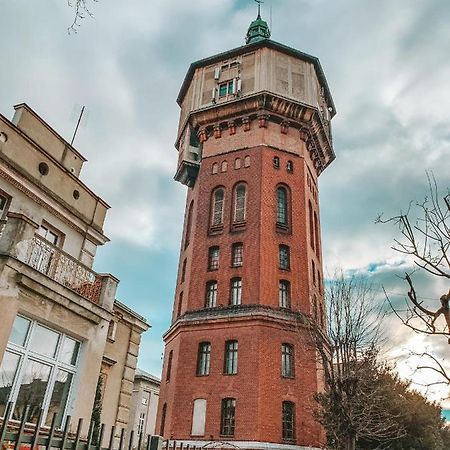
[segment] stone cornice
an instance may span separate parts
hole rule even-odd
[[[163,336],[164,341],[183,327],[196,326],[206,324],[210,325],[214,323],[229,323],[239,321],[257,320],[274,323],[295,328],[298,327],[307,327],[309,322],[308,318],[304,313],[281,308],[276,308],[260,305],[241,305],[237,306],[231,306],[211,308],[205,308],[193,311],[187,311],[174,322],[169,329]]]
[[[210,138],[221,138],[224,130],[229,130],[230,134],[235,134],[236,127],[243,126],[245,131],[249,129],[252,122],[256,122],[259,127],[267,127],[267,121],[280,125],[280,132],[285,134],[290,127],[299,131],[299,140],[305,141],[318,175],[336,158],[332,147],[331,126],[329,122],[323,119],[318,109],[310,105],[298,102],[267,92],[262,92],[257,94],[210,106],[190,113],[180,130],[180,135],[189,122],[197,132],[200,142],[204,142]],[[175,146],[179,145],[179,136]]]

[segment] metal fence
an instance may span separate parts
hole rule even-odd
[[[12,403],[8,403],[4,416],[0,421],[0,450],[7,450],[39,450],[40,448],[66,450],[131,450],[135,449],[142,450],[175,450],[181,447],[174,441],[164,441],[160,436],[139,435],[136,443],[134,443],[134,432],[132,431],[127,435],[125,428],[117,429],[113,426],[108,431],[103,423],[98,429],[91,420],[89,430],[87,436],[82,437],[83,419],[79,419],[75,431],[71,431],[71,417],[67,416],[63,430],[57,429],[56,424],[57,413],[55,413],[50,427],[37,426],[41,421],[43,411],[41,410],[35,424],[28,423],[29,411],[29,406],[25,408],[21,421],[10,420],[12,409]],[[102,445],[104,441],[108,443],[106,447]]]

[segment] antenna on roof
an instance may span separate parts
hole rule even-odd
[[[81,122],[83,115],[85,111],[85,106],[82,106],[81,110],[77,123],[72,139],[70,145],[73,146],[74,141],[79,128],[79,126]]]

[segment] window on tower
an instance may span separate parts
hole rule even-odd
[[[244,222],[246,218],[246,184],[241,183],[236,186],[234,196],[234,211],[233,222],[235,223]]]
[[[293,173],[294,165],[293,167],[293,162],[290,160],[288,160],[286,165],[286,169],[288,173]]]
[[[225,346],[224,370],[224,374],[230,375],[237,374],[238,362],[238,341],[234,340],[229,340],[231,341],[226,341]]]
[[[230,305],[240,305],[242,300],[242,278],[238,277],[237,277],[231,279],[230,284]]]
[[[288,193],[287,188],[283,186],[278,186],[276,193],[276,202],[277,207],[276,212],[276,224],[278,229],[284,230],[288,229],[289,222],[288,218],[289,214],[288,201]]]
[[[165,425],[167,409],[167,405],[168,404],[164,403],[162,409],[161,417],[160,430],[160,435],[163,436],[164,436]]]
[[[218,246],[214,246],[209,248],[208,259],[208,270],[211,271],[217,270],[219,267],[219,260],[220,250]]]
[[[288,401],[282,401],[282,437],[284,441],[291,441],[291,442],[295,440],[295,403]]]
[[[236,400],[233,398],[226,398],[222,400],[221,411],[221,423],[220,434],[223,436],[234,436],[235,430],[235,416]]]
[[[213,193],[211,225],[215,227],[219,226],[223,224],[224,196],[224,192],[223,188],[216,188]]]
[[[243,264],[243,244],[241,243],[234,243],[232,247],[232,261],[231,263],[232,267],[241,267]]]
[[[182,266],[181,277],[180,283],[181,282],[182,284],[185,280],[186,270],[187,263],[187,259],[184,259]]]
[[[190,237],[192,225],[192,221],[193,209],[194,202],[192,200],[189,206],[188,212],[186,225],[185,242],[184,248],[186,249],[188,246],[190,242]]]
[[[282,308],[290,308],[291,306],[290,291],[290,282],[286,280],[280,280],[279,283],[279,306]]]
[[[282,377],[287,378],[294,378],[294,348],[291,344],[283,343],[281,348],[282,352],[282,357],[281,361],[282,369]]]
[[[213,281],[208,281],[206,285],[205,302],[205,307],[208,308],[212,308],[216,306],[217,300],[217,288],[218,284],[216,280],[211,280]]]
[[[284,245],[280,245],[279,248],[279,265],[280,269],[285,270],[290,270],[290,250],[288,246]]]
[[[279,169],[280,165],[280,161],[279,157],[275,156],[273,158],[273,167],[277,169]]]
[[[209,375],[210,371],[211,346],[210,342],[203,342],[199,344],[198,350],[197,367],[197,376],[204,376]]]
[[[172,363],[173,355],[173,351],[172,349],[169,353],[168,358],[166,376],[166,382],[170,382]]]

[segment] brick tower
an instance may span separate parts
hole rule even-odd
[[[258,12],[258,18],[250,24],[244,46],[195,62],[190,66],[177,100],[181,110],[177,143],[179,158],[175,179],[188,187],[184,227],[172,323],[164,338],[166,345],[157,426],[162,436],[192,445],[203,446],[210,442],[226,442],[244,449],[317,448],[323,443],[323,431],[312,418],[315,407],[313,396],[321,387],[322,378],[306,325],[312,316],[321,327],[324,320],[321,249],[317,179],[334,158],[330,125],[335,109],[323,71],[317,58],[271,40],[269,28]]]

